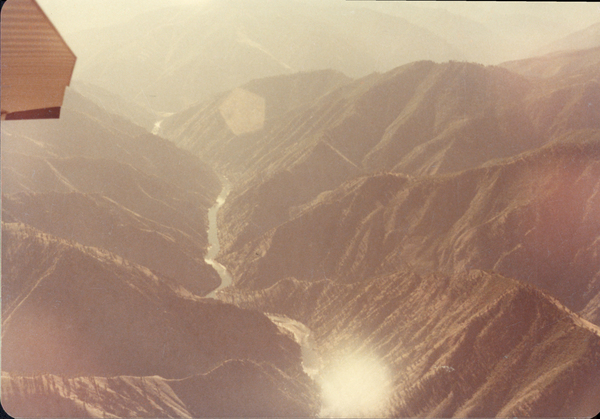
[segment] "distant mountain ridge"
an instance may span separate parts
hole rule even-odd
[[[572,50],[581,50],[595,48],[600,46],[600,21],[580,31],[571,34],[544,47],[537,51],[537,55],[541,55],[553,52]]]
[[[558,76],[548,80],[521,76],[501,68],[454,62],[441,64],[425,61],[408,64],[384,74],[374,74],[339,86],[323,85],[322,96],[310,103],[292,108],[280,116],[265,119],[263,128],[237,136],[227,125],[219,109],[228,94],[165,120],[163,134],[179,145],[211,161],[237,182],[223,213],[225,249],[237,247],[289,219],[296,209],[322,193],[354,177],[383,170],[417,176],[450,173],[479,166],[490,160],[512,156],[554,141],[566,141],[574,131],[599,129],[598,107],[587,105],[596,101],[596,72],[590,62],[600,57],[596,49],[579,54]],[[327,74],[317,72],[303,77],[307,86]],[[564,57],[542,61],[545,69],[560,64]],[[268,78],[256,82],[277,90],[275,80]],[[280,76],[276,82],[299,80],[299,76]],[[260,90],[253,89],[267,104],[273,100],[270,96],[260,96]],[[527,66],[527,60],[512,66]]]
[[[316,3],[269,1],[257,2],[247,1],[209,1],[195,7],[173,7],[139,16],[131,22],[103,30],[84,31],[72,37],[72,46],[80,61],[74,78],[90,82],[156,111],[173,112],[181,110],[200,100],[207,100],[213,95],[233,88],[253,79],[305,71],[333,69],[354,77],[366,75],[374,71],[386,71],[401,64],[420,59],[446,60],[463,58],[461,52],[434,33],[410,23],[403,18],[361,9],[351,11]],[[95,55],[87,53],[91,44]]]

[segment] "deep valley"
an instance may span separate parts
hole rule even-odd
[[[452,9],[407,5],[405,9],[304,1],[207,1],[138,13],[129,23],[81,31],[64,36],[82,56],[58,120],[2,121],[2,407],[14,417],[592,417],[600,411],[600,46],[597,23],[578,27],[574,8],[559,22],[560,9],[536,20],[524,9],[506,9],[494,24],[482,8]],[[510,23],[531,25],[532,43],[519,49],[517,35],[502,32]]]

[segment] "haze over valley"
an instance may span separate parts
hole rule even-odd
[[[79,59],[58,120],[2,121],[2,406],[14,417],[588,417],[600,413],[600,9],[594,4],[433,4],[382,2],[211,0],[137,3],[125,0],[118,18],[68,1],[38,1]],[[89,19],[86,26],[68,17],[76,12]]]

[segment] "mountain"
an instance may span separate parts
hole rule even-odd
[[[192,416],[203,406],[213,414],[233,412],[244,407],[242,402],[255,394],[264,404],[258,412],[272,414],[283,411],[308,413],[308,404],[299,405],[298,399],[311,400],[313,391],[299,364],[300,351],[298,345],[285,335],[264,315],[213,300],[194,296],[171,279],[153,274],[150,270],[108,252],[51,236],[21,224],[3,222],[2,309],[3,375],[3,405],[17,416],[33,411],[49,414],[44,405],[50,403],[62,413],[87,411],[87,415],[94,416],[99,412],[119,413],[119,409],[134,409],[136,402],[127,400],[123,391],[158,391],[142,404],[149,410],[153,399],[164,408],[172,405],[173,399],[167,390],[170,386]],[[226,391],[228,386],[242,399],[224,404],[215,399],[215,392]],[[39,384],[42,389],[34,391],[34,404],[23,402]],[[82,394],[91,383],[95,386],[91,398]],[[275,383],[288,383],[287,390],[278,388]],[[258,390],[253,387],[258,382],[266,382]],[[150,416],[157,409],[146,411]]]
[[[7,120],[2,126],[4,149],[8,152],[17,152],[38,157],[80,157],[111,160],[130,166],[151,176],[157,177],[191,191],[210,206],[213,202],[220,189],[220,183],[215,173],[203,162],[196,157],[179,149],[163,139],[150,134],[147,130],[118,115],[110,113],[75,91],[67,89],[63,108],[64,112],[59,120],[54,121],[40,120],[15,123]]]
[[[590,49],[567,51],[561,51],[522,60],[505,62],[500,65],[512,71],[523,75],[530,78],[540,79],[546,79],[548,83],[555,83],[563,85],[579,81],[587,81],[598,77],[598,68],[597,64],[600,59],[600,48],[590,48]]]
[[[234,416],[247,411],[259,416],[291,415],[312,416],[319,404],[315,387],[301,368],[300,347],[263,314],[202,297],[221,284],[216,271],[203,260],[207,249],[207,213],[222,187],[219,178],[203,161],[163,139],[69,89],[60,121],[2,122],[3,231],[2,236],[2,404],[13,416],[141,416],[196,417],[204,414]]]
[[[489,22],[484,22],[484,16],[466,16],[457,3],[446,9],[441,5],[437,5],[403,2],[396,2],[392,3],[386,2],[361,2],[360,7],[372,9],[380,13],[401,17],[413,24],[428,30],[446,40],[461,51],[464,55],[464,60],[489,65],[516,58],[514,55],[519,43],[513,33],[508,33],[498,30]]]
[[[536,55],[542,55],[554,52],[572,50],[579,50],[600,47],[600,21],[582,30],[575,32],[549,44],[540,49]]]
[[[244,358],[273,362],[281,368],[295,368],[294,361],[300,355],[297,345],[277,332],[277,328],[262,314],[246,311],[212,300],[195,297],[171,279],[157,276],[147,269],[101,249],[82,246],[74,242],[56,238],[21,224],[5,223],[3,233],[3,355],[3,370],[10,372],[45,372],[72,375],[131,375],[142,376],[159,375],[166,378],[181,378],[190,374],[207,372],[226,360]]]
[[[366,75],[374,71],[386,71],[399,65],[419,59],[445,60],[463,58],[463,54],[440,37],[397,16],[391,16],[364,9],[348,10],[341,6],[300,2],[231,0],[227,1],[210,1],[187,7],[171,7],[143,14],[130,22],[99,30],[82,31],[66,37],[80,61],[73,78],[97,85],[155,111],[170,112],[180,111],[199,101],[257,78],[315,70],[334,69],[354,77]]]
[[[547,290],[569,308],[583,314],[592,322],[600,324],[597,316],[600,272],[595,261],[598,253],[598,209],[600,133],[596,132],[594,140],[551,145],[536,151],[451,175],[413,178],[403,175],[385,174],[360,178],[346,183],[334,191],[320,196],[307,206],[295,217],[223,257],[224,263],[232,268],[236,287],[258,289],[269,287],[281,278],[292,277],[302,280],[313,281],[329,278],[348,283],[364,278],[393,272],[411,266],[425,271],[462,272],[472,269],[492,270]]]
[[[123,98],[119,96],[93,84],[87,83],[80,81],[73,81],[70,86],[70,90],[72,90],[96,104],[108,113],[126,118],[142,128],[152,132],[158,116],[149,109],[134,102]]]
[[[493,62],[514,58],[592,23],[583,6],[455,5],[428,11],[429,6],[319,3],[315,0],[204,0],[191,5],[148,10],[127,23],[66,35],[80,60],[59,121],[2,122],[2,404],[16,417],[498,417],[593,416],[600,408],[600,76],[600,48],[573,49],[490,66],[467,62],[472,57]],[[572,40],[583,45],[593,32]]]
[[[44,192],[36,193],[26,192],[4,196],[2,204],[4,220],[19,221],[56,236],[70,239],[87,246],[99,247],[120,255],[128,260],[147,267],[153,271],[175,279],[189,291],[199,295],[205,295],[220,284],[220,280],[212,268],[205,263],[203,257],[205,250],[199,238],[191,237],[176,227],[147,218],[127,208],[105,195],[98,193],[72,192]]]
[[[300,417],[314,415],[316,402],[309,386],[290,377],[271,365],[244,360],[231,360],[208,372],[180,379],[167,379],[157,376],[138,377],[128,376],[104,377],[80,377],[70,378],[60,375],[49,374],[21,377],[3,373],[2,380],[3,401],[7,410],[28,417],[46,416],[65,417],[169,417],[178,418],[211,417],[221,415],[236,417],[244,415],[260,416]]]
[[[574,130],[598,128],[597,108],[586,105],[594,102],[597,85],[591,65],[570,71],[579,77],[544,80],[528,78],[499,67],[486,67],[476,64],[452,62],[441,64],[425,61],[405,65],[384,74],[376,74],[321,91],[322,95],[307,105],[292,107],[282,116],[266,117],[262,125],[247,132],[237,133],[229,127],[221,108],[239,93],[231,92],[181,114],[176,114],[165,121],[163,133],[178,145],[216,163],[220,170],[236,181],[221,218],[224,249],[237,250],[245,243],[290,219],[298,208],[324,192],[335,188],[345,181],[365,174],[389,171],[415,176],[445,174],[473,168],[492,160],[516,155],[554,141],[564,141]],[[287,81],[300,80],[310,87],[326,73],[309,73],[303,80],[295,76]],[[268,104],[272,98],[243,86],[239,88],[261,97]],[[273,79],[264,79],[257,83],[276,86]],[[598,52],[591,51],[589,56],[596,57]]]
[[[561,141],[569,137],[571,133],[583,130],[597,130],[600,126],[600,114],[598,108],[599,87],[600,73],[598,65],[600,61],[600,47],[585,50],[560,52],[518,61],[514,61],[501,64],[501,66],[526,77],[532,81],[535,86],[525,103],[531,119],[537,130],[541,130],[549,139]]]
[[[90,246],[103,248],[177,280],[190,291],[204,296],[220,283],[217,273],[203,260],[207,248],[208,208],[213,205],[220,188],[220,181],[211,169],[196,157],[151,134],[123,118],[108,113],[76,93],[68,90],[61,119],[57,121],[34,121],[23,123],[6,123],[2,125],[3,153],[3,217],[29,224],[46,232]]]
[[[540,55],[540,49],[549,43],[553,42],[598,22],[598,12],[595,4],[582,2],[568,4],[562,3],[551,3],[535,4],[526,2],[516,3],[496,3],[465,4],[461,3],[447,3],[436,5],[429,3],[422,3],[423,7],[445,9],[449,12],[482,24],[489,31],[505,39],[503,45],[498,48],[492,43],[494,38],[483,38],[492,50],[498,51],[497,60],[490,64],[496,64],[502,61],[528,58],[533,56]],[[507,52],[506,47],[513,50]]]
[[[287,315],[308,324],[313,332],[322,361],[315,378],[322,388],[322,416],[408,417],[591,416],[598,412],[600,388],[597,382],[600,354],[600,330],[567,309],[547,294],[517,281],[487,272],[471,271],[448,275],[441,273],[420,274],[401,270],[390,274],[371,277],[362,277],[349,285],[332,279],[310,282],[289,278],[280,280],[270,287],[259,291],[232,290],[223,297],[239,305]]]

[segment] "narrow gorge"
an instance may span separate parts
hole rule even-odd
[[[592,417],[600,411],[600,49],[597,6],[580,3],[492,3],[486,4],[288,0],[120,0],[120,11],[101,21],[116,4],[61,0],[9,0],[2,7],[2,121],[1,406],[13,417],[119,418],[290,417]],[[44,88],[7,82],[6,75],[55,70],[53,50],[58,44],[74,66],[69,87],[60,87],[60,112],[16,114],[3,95],[18,84],[27,95],[39,96]],[[14,120],[15,116],[57,116],[52,119]],[[34,81],[52,85],[59,79],[49,76]],[[27,51],[38,58],[11,61]]]

